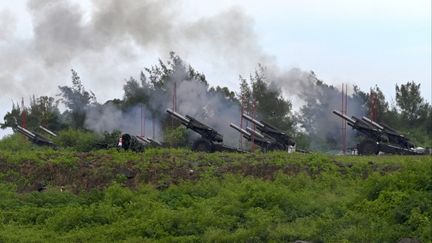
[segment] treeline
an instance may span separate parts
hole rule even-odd
[[[307,73],[305,82],[310,82],[313,92],[301,92],[297,94],[304,104],[297,113],[293,111],[291,100],[283,96],[281,91],[266,74],[265,68],[261,66],[247,78],[239,76],[239,92],[235,93],[227,87],[211,87],[208,83],[205,75],[184,62],[177,54],[171,53],[169,60],[165,62],[160,59],[158,64],[144,69],[138,79],[130,77],[123,86],[123,98],[110,100],[102,104],[97,102],[95,94],[84,87],[78,73],[72,69],[72,86],[59,86],[60,93],[55,97],[44,96],[31,98],[29,107],[23,107],[16,103],[4,117],[4,123],[0,128],[12,127],[16,120],[21,125],[24,109],[26,113],[26,122],[29,129],[37,130],[42,125],[54,131],[71,129],[86,130],[95,130],[88,122],[90,112],[96,120],[105,111],[114,108],[124,114],[134,112],[137,106],[144,107],[154,120],[158,121],[165,141],[171,144],[180,146],[186,143],[188,134],[176,124],[174,128],[171,119],[166,116],[165,109],[173,106],[172,98],[175,84],[190,89],[177,95],[190,97],[183,103],[193,109],[191,115],[205,114],[198,118],[220,117],[230,109],[239,113],[226,123],[239,121],[241,106],[247,113],[256,112],[258,118],[265,120],[294,136],[300,147],[326,151],[339,149],[340,145],[340,122],[336,118],[323,119],[324,116],[330,117],[331,110],[339,108],[332,104],[336,97],[341,97],[340,91],[335,87],[317,78],[313,72]],[[385,123],[400,131],[420,145],[425,146],[432,146],[432,106],[420,96],[420,85],[412,81],[395,87],[395,102],[389,102],[378,86],[371,88],[371,92],[362,91],[359,87],[354,86],[354,93],[349,102],[357,105],[355,113],[371,117],[373,112],[371,108],[371,93],[375,98],[376,121]],[[199,100],[193,104],[194,96],[217,104],[211,113]],[[62,113],[59,108],[60,103],[66,108]],[[111,128],[97,127],[98,131]],[[328,125],[332,119],[333,126]],[[321,129],[325,125],[329,129]]]

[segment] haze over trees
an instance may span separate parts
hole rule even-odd
[[[298,111],[294,111],[291,98],[282,96],[281,91],[266,74],[266,67],[261,66],[247,78],[239,76],[239,92],[235,93],[226,87],[211,87],[203,74],[196,70],[174,53],[171,53],[167,62],[160,60],[157,64],[140,71],[139,80],[133,77],[128,78],[123,87],[123,98],[110,100],[102,104],[98,103],[93,92],[85,89],[77,71],[72,70],[71,86],[59,86],[60,94],[56,97],[39,96],[31,98],[30,107],[21,107],[18,103],[13,104],[11,111],[5,114],[3,128],[13,125],[16,118],[20,125],[24,108],[26,113],[27,125],[30,129],[37,130],[39,125],[43,125],[54,131],[58,131],[70,128],[81,130],[106,131],[110,132],[115,129],[128,129],[133,126],[139,127],[139,124],[126,124],[134,121],[132,117],[137,118],[140,109],[145,109],[148,118],[158,122],[158,130],[163,134],[160,139],[173,140],[169,143],[181,146],[185,144],[189,135],[165,114],[165,109],[173,107],[174,84],[176,86],[179,111],[196,117],[223,131],[222,125],[231,122],[239,123],[241,105],[246,113],[256,112],[257,117],[271,123],[295,137],[301,147],[324,151],[340,149],[340,122],[330,114],[335,102],[339,102],[341,95],[337,88],[322,81],[312,72],[307,75],[313,86],[299,94],[303,99],[303,104]],[[432,146],[432,106],[426,102],[420,94],[420,85],[412,81],[395,86],[396,102],[389,102],[378,86],[372,87],[370,91],[361,91],[358,86],[353,86],[354,94],[349,97],[348,104],[353,105],[349,109],[349,115],[365,115],[371,117],[371,93],[375,95],[376,119],[393,127],[415,141],[419,145]],[[118,124],[107,123],[115,119],[110,114],[117,114]],[[235,134],[231,139],[240,136],[235,130],[225,132]],[[66,107],[62,113],[59,108],[59,102]]]

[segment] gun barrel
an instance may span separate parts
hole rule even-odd
[[[176,112],[171,109],[167,109],[166,112],[180,121],[185,124],[189,123],[190,121],[191,120],[182,115]]]
[[[377,123],[364,116],[363,115],[362,120],[375,127],[381,130],[384,130],[384,127]]]
[[[262,128],[266,126],[265,125],[259,121],[246,114],[241,115],[246,119],[258,126]]]
[[[349,123],[353,124],[356,122],[353,119],[344,114],[339,111],[335,110],[333,110],[333,113],[341,118],[345,120]]]
[[[18,125],[16,125],[16,129],[21,133],[30,138],[35,138],[36,136],[35,134],[24,128]]]
[[[399,133],[397,131],[388,125],[387,125],[383,123],[379,124],[382,125],[385,129],[394,133]]]
[[[162,146],[162,144],[158,141],[155,140],[151,138],[146,137],[148,138],[146,139],[152,143],[156,144],[160,146]]]
[[[251,135],[250,133],[236,125],[232,123],[230,123],[230,127],[231,127],[239,132],[244,135],[250,137]]]
[[[135,136],[137,139],[138,140],[143,143],[148,144],[152,143],[146,138],[141,136]]]
[[[262,139],[265,139],[265,136],[258,132],[254,130],[249,127],[246,128],[247,131],[255,136],[256,136]]]
[[[55,137],[57,137],[57,134],[56,134],[48,129],[40,125],[39,128],[46,132],[47,133]]]

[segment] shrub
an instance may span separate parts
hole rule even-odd
[[[188,139],[187,133],[187,129],[183,127],[178,127],[173,129],[167,128],[164,133],[164,140],[166,143],[172,147],[182,147],[187,145],[187,137]]]
[[[23,135],[19,134],[11,134],[13,135],[9,135],[2,139],[0,139],[0,151],[6,150],[13,151],[17,151],[30,150],[36,148],[36,146],[26,139]]]
[[[97,145],[98,141],[100,141],[100,137],[96,134],[95,133],[87,132],[79,130],[72,129],[68,129],[60,132],[57,137],[54,138],[54,141],[58,146],[71,148],[77,151],[84,152],[93,150]]]

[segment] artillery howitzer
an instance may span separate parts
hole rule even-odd
[[[57,134],[46,128],[40,125],[39,127],[40,129],[54,137],[57,137]]]
[[[246,126],[246,130],[239,127],[231,123],[230,126],[241,133],[245,139],[252,142],[258,146],[262,148],[263,151],[279,150],[283,150],[287,151],[296,144],[294,140],[288,135],[277,128],[263,121],[256,120],[248,115],[243,114],[243,118],[255,124],[257,131]]]
[[[120,137],[118,146],[121,147],[126,150],[131,150],[135,152],[143,152],[146,147],[162,147],[163,145],[159,142],[151,138],[146,137],[142,136],[135,136],[125,133],[120,136]]]
[[[192,144],[192,150],[194,151],[213,152],[217,151],[240,152],[244,152],[236,148],[224,145],[223,142],[223,136],[212,128],[198,121],[192,117],[188,115],[184,116],[170,109],[167,109],[167,113],[171,116],[177,119],[183,125],[187,128],[192,130],[202,136]]]
[[[407,138],[392,128],[384,124],[375,122],[368,118],[363,116],[361,119],[354,116],[349,117],[334,109],[333,113],[346,121],[348,125],[364,135],[365,137],[357,146],[358,154],[367,155],[377,154],[381,152],[392,154],[417,155],[425,154],[425,153],[415,149],[415,145]]]
[[[258,146],[264,151],[267,149],[272,142],[271,140],[267,139],[261,134],[255,131],[254,132],[250,132],[244,129],[243,129],[236,125],[232,123],[230,123],[230,127],[231,127],[241,133],[243,137],[247,140],[251,142],[253,141],[254,144]]]
[[[16,118],[15,121],[15,125],[12,126],[13,131],[18,132],[25,136],[26,137],[33,143],[40,146],[47,146],[55,148],[57,147],[53,142],[39,134],[35,132],[27,130],[27,129],[22,127],[19,125],[18,124]],[[52,135],[54,134],[56,137],[55,133],[54,133],[47,129],[41,126],[40,127],[41,129],[46,132]]]

